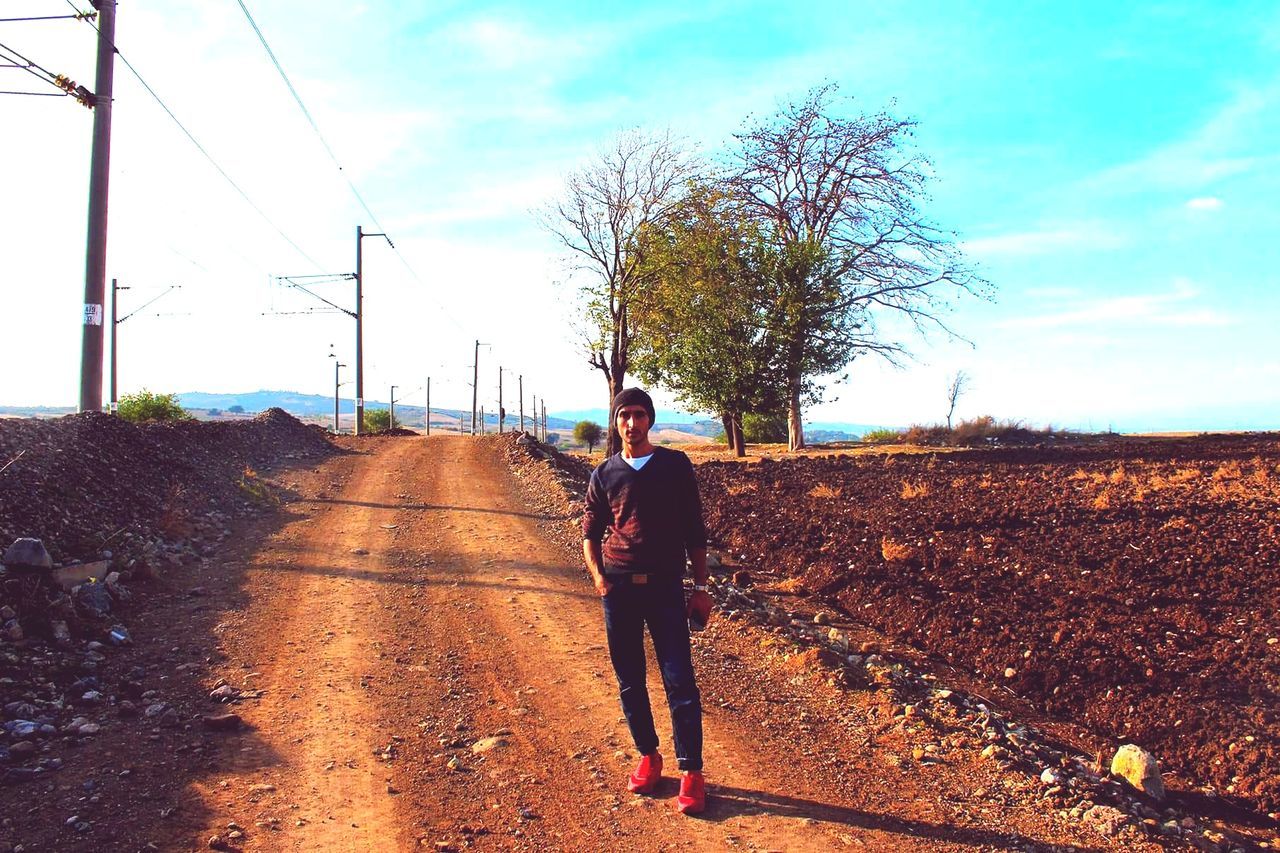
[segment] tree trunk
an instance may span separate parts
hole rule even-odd
[[[726,412],[721,414],[721,420],[729,451],[736,451],[735,438],[734,421],[731,413]]]
[[[734,444],[735,456],[739,458],[745,457],[746,453],[745,446],[745,442],[742,429],[742,417],[740,413],[732,416],[732,433],[734,437]]]
[[[788,397],[788,451],[797,451],[805,448],[800,402],[801,392],[799,382],[789,382]]]
[[[621,451],[621,439],[616,428],[616,419],[612,417],[612,400],[623,388],[622,382],[624,378],[615,370],[608,379],[609,399],[606,408],[610,422],[607,427],[606,458]]]

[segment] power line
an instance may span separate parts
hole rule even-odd
[[[271,61],[297,104],[339,172],[344,172],[343,176],[356,199],[378,229],[382,232],[386,230],[381,224],[353,183],[346,175],[345,171],[328,142],[271,48],[262,31],[255,21],[243,0],[236,0],[267,53]]]
[[[317,268],[321,268],[320,264],[305,251],[276,224],[248,195],[192,134],[122,53],[114,42],[111,46],[115,53],[130,72],[214,168],[235,190],[250,207],[304,258]],[[98,28],[94,23],[86,18],[82,19],[98,33]],[[68,4],[76,8],[72,0],[67,0]]]
[[[91,13],[84,13],[77,11],[76,15],[60,15],[6,18],[0,18],[0,23],[23,22],[53,20],[82,19],[96,17],[97,12]]]
[[[300,96],[243,0],[237,0],[250,25],[259,39],[272,63],[335,166],[342,175],[357,201],[379,231],[386,231],[353,182],[349,177]],[[426,284],[393,242],[391,247],[402,264],[416,282],[426,289]],[[461,325],[455,320],[437,299],[436,304],[440,307],[442,314],[460,331],[464,331]]]

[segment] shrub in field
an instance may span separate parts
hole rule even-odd
[[[144,389],[138,393],[126,395],[119,400],[117,413],[122,419],[133,422],[152,420],[166,421],[190,419],[190,416],[178,401],[176,394],[159,394]]]
[[[391,425],[390,412],[388,409],[365,409],[363,416],[363,430],[367,432],[375,432],[389,429]]]
[[[810,490],[808,494],[812,497],[825,499],[836,498],[840,496],[842,492],[842,488],[838,487],[833,487],[825,483],[819,483]]]
[[[882,444],[897,443],[902,440],[902,433],[896,430],[885,428],[877,428],[869,431],[863,434],[861,438],[863,442]]]
[[[988,414],[969,420],[962,421],[951,428],[941,424],[913,425],[900,436],[903,443],[933,446],[974,446],[993,442],[1014,444],[1036,442],[1060,434],[1051,426],[1037,430],[1029,428],[1019,420],[999,421]]]

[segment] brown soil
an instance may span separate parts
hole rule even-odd
[[[173,567],[133,614],[134,648],[108,649],[97,671],[109,695],[99,734],[44,744],[72,756],[61,769],[0,792],[0,844],[28,850],[244,849],[248,850],[441,849],[786,849],[790,850],[1155,849],[1133,832],[1114,839],[1062,818],[1036,782],[1008,775],[950,734],[943,743],[929,718],[895,715],[884,691],[842,688],[810,654],[780,650],[775,634],[741,620],[720,618],[694,640],[706,717],[710,807],[702,819],[681,818],[671,807],[675,783],[668,778],[655,797],[629,796],[622,783],[634,760],[603,643],[599,605],[573,551],[548,539],[541,526],[564,529],[567,514],[528,506],[505,458],[509,439],[444,437],[342,440],[347,453],[278,478],[291,492],[280,513],[242,526],[214,561]],[[176,725],[113,715],[126,688],[161,695],[178,711]],[[201,716],[231,710],[244,719],[241,731],[210,731]],[[232,688],[229,707],[207,698],[222,683]],[[926,741],[940,748],[926,760],[914,756]],[[650,689],[659,708],[663,692],[655,680]]]
[[[735,554],[760,567],[772,569],[875,629],[979,676],[992,696],[1013,692],[1053,719],[1076,721],[1111,744],[1133,741],[1150,749],[1186,782],[1269,813],[1280,809],[1280,591],[1280,443],[1275,436],[1242,435],[1172,440],[1126,440],[1093,447],[799,460],[745,466],[710,462],[698,468],[712,529]]]

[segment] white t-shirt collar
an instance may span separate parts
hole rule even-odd
[[[640,470],[653,456],[652,452],[649,454],[641,457],[629,458],[624,455],[620,454],[625,462],[636,471]]]

